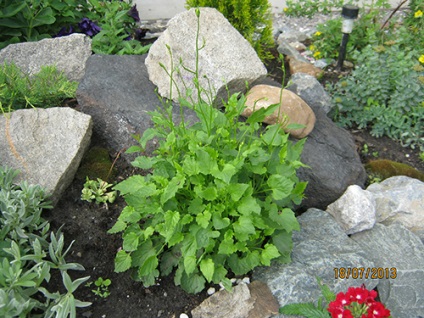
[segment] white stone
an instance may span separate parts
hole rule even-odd
[[[208,90],[210,94],[203,93],[201,98],[208,102],[213,102],[217,96],[219,100],[227,96],[226,84],[231,93],[245,90],[245,82],[251,83],[258,78],[265,77],[267,72],[265,67],[250,44],[228,21],[220,12],[213,8],[200,8],[200,15],[199,45],[198,57],[199,85]],[[158,87],[158,91],[161,96],[178,100],[177,86],[182,96],[186,96],[187,90],[193,90],[192,96],[194,101],[198,100],[193,81],[193,74],[184,70],[180,64],[181,60],[183,65],[191,70],[196,70],[196,40],[198,19],[194,8],[176,16],[168,22],[167,28],[150,49],[146,62],[150,80]],[[179,68],[180,74],[174,73],[174,84],[171,93],[170,78],[167,74],[174,68]],[[172,60],[169,52],[172,51]],[[165,66],[166,72],[161,65]],[[183,83],[187,85],[186,89]]]
[[[376,215],[377,221],[386,225],[397,223],[401,224],[418,236],[424,241],[424,183],[420,180],[404,176],[397,176],[386,179],[380,183],[373,183],[366,189],[373,194],[376,202]]]
[[[211,295],[215,293],[216,291],[214,287],[210,287],[209,289],[208,287],[207,294],[210,295]]]
[[[372,194],[369,192],[356,185],[351,185],[339,199],[328,206],[326,211],[331,214],[340,225],[345,230],[346,234],[352,234],[372,228],[376,221],[376,214],[375,201]]]

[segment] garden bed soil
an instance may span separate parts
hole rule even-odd
[[[114,258],[122,243],[120,234],[107,234],[107,230],[113,226],[125,204],[124,200],[118,196],[116,202],[107,206],[81,201],[81,192],[85,180],[80,177],[76,177],[54,209],[45,212],[45,217],[52,222],[52,229],[57,229],[63,225],[62,229],[67,243],[74,242],[71,250],[67,257],[67,262],[78,262],[87,269],[83,272],[70,272],[73,278],[89,276],[91,282],[100,277],[113,281],[109,287],[110,295],[105,298],[98,297],[91,291],[93,287],[81,286],[76,293],[77,299],[93,302],[90,307],[78,309],[78,317],[109,318],[179,317],[182,312],[187,314],[207,297],[206,291],[196,295],[188,294],[174,284],[172,275],[160,279],[155,286],[146,288],[131,278],[129,272],[119,273],[114,273]],[[408,164],[424,172],[424,163],[419,157],[419,151],[406,148],[388,138],[374,138],[365,130],[350,129],[356,141],[358,151],[364,163],[379,158],[388,159]],[[118,182],[125,179],[129,176],[141,172],[125,163],[124,159],[118,158],[115,164],[117,173],[114,181]],[[275,62],[268,65],[270,75],[276,80],[282,82],[281,63]],[[50,283],[50,290],[54,291],[63,286],[57,277]],[[91,147],[104,146],[103,142],[94,134]],[[338,80],[333,74],[326,74],[322,80]],[[116,158],[117,153],[110,153],[111,161]],[[366,143],[368,151],[363,151]]]

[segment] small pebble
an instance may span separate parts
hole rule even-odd
[[[405,154],[405,157],[409,158],[411,156],[409,154]]]
[[[189,318],[189,316],[187,314],[183,313],[181,314],[180,314],[179,318]]]
[[[244,277],[242,280],[242,282],[247,283],[245,284],[250,284],[250,278],[248,277]]]
[[[207,294],[210,295],[214,294],[216,291],[214,287],[210,287],[207,291]]]

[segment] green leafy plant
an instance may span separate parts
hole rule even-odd
[[[229,97],[222,112],[202,99],[204,89],[199,86],[198,67],[193,72],[198,102],[192,104],[190,96],[180,97],[181,119],[177,125],[172,115],[172,104],[164,103],[163,109],[151,113],[154,128],[148,129],[139,140],[140,146],[130,147],[129,152],[142,151],[150,139],[157,137],[159,144],[154,157],[140,156],[133,161],[133,166],[146,170],[147,175],[134,175],[113,187],[123,195],[127,203],[116,223],[108,232],[113,233],[122,232],[123,244],[115,259],[115,272],[122,272],[133,268],[133,277],[147,286],[153,285],[158,275],[168,275],[175,269],[174,282],[188,292],[197,293],[204,289],[206,282],[221,283],[229,290],[232,284],[228,277],[230,271],[236,275],[243,275],[259,265],[270,265],[271,259],[289,263],[292,246],[291,235],[293,230],[299,230],[299,225],[292,209],[294,204],[300,204],[306,184],[297,178],[295,170],[304,165],[299,161],[305,139],[293,144],[279,124],[268,126],[262,130],[261,122],[267,114],[273,113],[278,105],[256,111],[245,122],[238,119],[245,107],[245,97],[235,94]],[[189,123],[184,120],[184,108],[194,111],[198,119],[197,123]]]
[[[24,0],[20,1],[10,0],[2,0],[0,10],[0,26],[2,30],[0,37],[0,49],[12,43],[17,43],[25,41],[36,41],[44,38],[48,38],[59,32],[60,28],[66,25],[76,24],[89,10],[88,4],[86,0],[69,0],[65,1],[59,0]]]
[[[108,189],[113,186],[113,185],[106,182],[99,178],[96,180],[91,180],[87,178],[82,191],[81,200],[92,202],[93,200],[98,204],[103,203],[107,204],[108,203],[113,203],[115,200],[117,195],[117,191],[109,191]]]
[[[44,108],[58,106],[66,99],[75,97],[78,83],[69,81],[63,73],[58,71],[55,66],[46,66],[42,67],[40,72],[31,76],[22,72],[14,63],[4,63],[0,68],[0,96],[2,100],[2,107],[1,109],[2,113],[30,107],[37,107]]]
[[[89,17],[99,25],[100,31],[92,39],[92,49],[95,53],[102,54],[115,54],[119,55],[128,54],[142,54],[147,53],[151,45],[144,46],[137,40],[133,38],[137,37],[134,33],[137,28],[136,21],[139,20],[138,13],[130,14],[136,11],[135,7],[132,7],[132,1],[108,1],[88,0],[92,7]]]
[[[85,270],[82,265],[75,263],[67,263],[65,258],[73,243],[65,251],[64,237],[60,230],[55,233],[49,231],[49,223],[42,218],[41,214],[43,209],[51,208],[46,201],[46,196],[43,189],[39,186],[33,186],[23,182],[18,185],[12,183],[19,172],[12,169],[0,167],[0,208],[2,212],[0,216],[0,305],[0,317],[7,317],[76,317],[76,308],[89,306],[89,303],[76,300],[73,294],[78,287],[90,277],[79,278],[73,281],[68,274],[68,270]],[[62,294],[58,292],[52,293],[45,287],[52,275],[52,270],[58,270],[62,278],[66,293]]]
[[[424,75],[424,68],[419,61],[419,52],[414,49],[402,49],[393,41],[383,46],[368,46],[356,55],[358,65],[349,76],[342,79],[334,86],[329,88],[336,106],[334,118],[343,126],[351,127],[356,124],[359,129],[369,128],[372,135],[378,137],[385,135],[402,143],[402,145],[424,150]]]
[[[274,42],[272,32],[272,19],[270,6],[267,0],[186,0],[187,7],[211,7],[215,8],[223,14],[228,20],[244,37],[253,47],[262,61],[266,61],[272,59],[273,57],[269,51],[270,48],[274,46]]]
[[[354,4],[358,2],[357,0],[350,1],[345,3],[343,0],[322,0],[318,1],[310,0],[287,0],[286,3],[287,7],[284,8],[284,13],[289,16],[300,17],[304,16],[305,17],[312,18],[315,14],[320,13],[325,14],[329,14],[336,9],[341,9],[344,4]]]
[[[320,318],[341,317],[362,318],[360,317],[379,318],[391,318],[390,310],[386,309],[383,304],[375,300],[377,296],[377,292],[373,290],[367,290],[363,284],[361,287],[349,287],[346,293],[341,292],[336,295],[332,293],[328,286],[322,283],[320,279],[317,278],[323,297],[319,298],[317,305],[313,303],[299,303],[284,305],[286,306],[280,308],[280,313],[287,315],[300,315],[307,318]]]
[[[95,285],[96,289],[93,289],[92,292],[96,295],[102,298],[107,298],[110,294],[109,287],[111,284],[111,280],[109,279],[104,279],[101,277],[98,278],[98,279],[94,281],[94,285]],[[88,287],[90,287],[93,283],[93,282],[90,282],[85,285]]]

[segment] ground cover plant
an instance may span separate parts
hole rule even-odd
[[[175,268],[174,282],[188,292],[195,293],[201,292],[207,283],[223,284],[227,289],[231,289],[230,274],[243,275],[260,265],[270,265],[271,260],[276,259],[282,262],[290,262],[291,232],[300,229],[292,208],[301,202],[306,183],[300,181],[296,175],[296,170],[303,165],[299,160],[305,139],[292,144],[280,123],[261,129],[261,123],[266,115],[273,113],[278,105],[256,111],[244,122],[238,120],[245,107],[245,96],[232,95],[225,103],[223,111],[213,107],[211,102],[201,97],[210,94],[199,86],[198,53],[202,48],[196,43],[196,70],[184,69],[194,75],[196,102],[189,96],[180,96],[179,104],[195,112],[199,122],[190,124],[183,119],[177,125],[172,115],[172,104],[164,103],[164,109],[152,113],[153,128],[147,130],[139,140],[140,146],[130,147],[129,152],[144,151],[147,142],[154,137],[158,138],[159,146],[154,152],[154,157],[140,156],[135,159],[133,166],[146,170],[151,169],[147,175],[135,175],[113,187],[123,195],[128,205],[124,209],[109,233],[123,232],[123,244],[115,259],[115,270],[120,273],[133,267],[133,276],[147,287],[155,284],[157,277],[170,274]],[[172,69],[169,73],[171,86],[174,74]]]
[[[255,50],[261,60],[265,61],[273,57],[269,52],[269,49],[274,46],[274,41],[272,33],[272,19],[270,6],[267,0],[213,0],[187,0],[186,2],[188,8],[195,7],[211,7],[215,8],[223,14],[228,20],[249,42]]]
[[[76,317],[76,307],[89,307],[90,303],[80,301],[75,298],[74,291],[90,277],[79,278],[73,281],[67,271],[74,270],[84,270],[83,266],[77,263],[67,263],[65,257],[70,250],[72,244],[65,250],[64,236],[60,230],[55,233],[51,231],[49,222],[44,220],[41,215],[44,209],[52,208],[46,200],[45,191],[39,186],[33,186],[23,182],[18,185],[14,184],[14,180],[18,173],[16,170],[0,167],[0,305],[0,316],[5,317]],[[54,271],[59,272],[66,292],[52,291],[47,286]]]
[[[0,68],[0,95],[1,99],[0,106],[2,113],[10,112],[14,110],[32,107],[37,107],[41,108],[54,107],[61,105],[64,100],[70,98],[75,98],[78,84],[67,79],[63,72],[58,71],[55,66],[43,66],[39,72],[31,76],[22,72],[14,63],[5,63]]]

